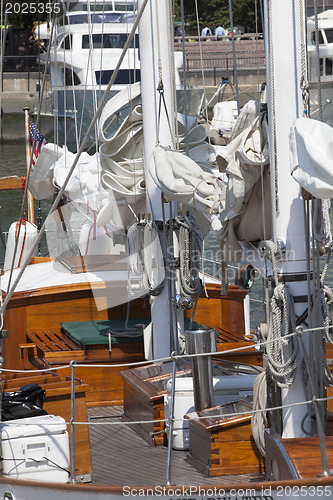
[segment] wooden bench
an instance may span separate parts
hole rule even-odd
[[[30,342],[24,344],[20,344],[21,360],[22,368],[27,368],[30,363],[37,365],[40,364],[46,367],[52,364],[64,364],[68,363],[72,360],[78,361],[83,361],[85,358],[84,350],[70,339],[61,333],[59,332],[36,332],[27,332],[27,338]]]
[[[61,416],[69,423],[71,416],[71,381],[68,379],[63,379],[54,372],[47,374],[42,374],[37,369],[35,374],[2,373],[1,378],[3,391],[11,392],[16,390],[25,385],[32,383],[38,383],[46,392],[45,401],[43,407],[47,413]],[[92,467],[88,425],[76,425],[75,430],[76,468],[77,476],[77,480],[81,482],[86,482],[91,480]],[[75,387],[75,419],[79,422],[88,422],[86,396],[89,386],[80,380],[76,380]],[[70,437],[70,427],[68,424],[67,429]]]
[[[7,381],[14,382],[17,386],[17,379],[21,382],[31,383],[30,382],[26,382],[28,379],[32,379],[36,377],[40,378],[44,376],[47,380],[53,377],[58,377],[56,370],[49,371],[45,372],[35,369],[33,373],[32,371],[26,372],[1,372],[1,380],[3,384],[7,384]]]
[[[123,342],[112,346],[111,353],[108,345],[85,345],[81,347],[73,341],[63,332],[33,332],[27,331],[26,336],[28,342],[19,345],[22,369],[29,369],[36,367],[41,370],[47,368],[55,368],[61,365],[68,365],[71,360],[77,361],[81,365],[75,369],[76,376],[88,384],[87,401],[87,406],[112,405],[123,404],[123,383],[119,371],[125,370],[124,363],[144,360],[143,341]],[[110,368],[103,367],[94,369],[83,366],[92,363],[110,364],[121,365]],[[70,366],[61,372],[62,376],[70,375]]]
[[[266,462],[266,476],[275,480],[288,480],[297,478],[306,480],[312,478],[321,476],[323,470],[321,452],[321,445],[317,436],[313,437],[286,438],[282,438],[272,429],[266,429],[265,434]],[[328,470],[331,470],[333,462],[333,436],[325,436],[325,445]]]

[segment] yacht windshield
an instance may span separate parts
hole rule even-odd
[[[119,13],[113,12],[115,13],[102,13],[96,14],[98,13],[91,12],[90,17],[90,24],[99,24],[104,23],[104,24],[117,22],[121,22],[122,15]],[[84,14],[79,14],[69,15],[64,18],[60,18],[59,23],[60,25],[69,24],[89,24],[89,18],[88,14],[82,13]]]
[[[136,2],[129,2],[125,1],[117,2],[98,2],[94,1],[96,2],[91,2],[90,7],[90,11],[101,11],[105,12],[112,11],[120,11],[124,12],[136,10],[137,8]],[[87,11],[88,7],[87,3],[79,2],[73,6],[71,6],[70,10],[71,12],[76,11]]]
[[[103,34],[93,34],[92,36],[93,48],[99,49],[100,48],[112,48],[119,49],[123,48],[129,35],[125,34],[109,33],[105,33]],[[82,49],[90,49],[90,36],[87,34],[82,36]],[[139,44],[139,39],[137,33],[129,46],[132,48],[138,48]]]

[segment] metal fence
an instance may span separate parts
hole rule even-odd
[[[214,70],[218,69],[227,70],[232,70],[234,65],[232,52],[205,52],[201,60],[200,54],[197,52],[186,52],[185,58],[186,62],[186,71],[192,71],[201,69],[203,63],[203,70]],[[264,51],[237,51],[236,56],[237,69],[250,69],[265,68],[265,55]]]
[[[40,66],[37,55],[33,55],[29,56],[4,56],[3,61],[3,73],[12,72],[36,72],[39,70]]]

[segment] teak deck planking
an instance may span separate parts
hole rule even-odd
[[[318,437],[307,437],[303,438],[281,439],[281,442],[284,446],[294,466],[299,478],[304,479],[314,477],[314,471],[316,471],[316,475],[321,473],[322,469],[319,440]],[[325,440],[327,457],[328,471],[332,470],[333,464],[333,436],[326,436]]]

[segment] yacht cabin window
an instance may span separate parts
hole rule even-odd
[[[60,46],[60,47],[65,49],[66,50],[71,50],[72,46],[72,35],[67,35],[63,40]]]
[[[327,76],[331,78],[333,74],[333,59],[329,58],[325,57],[327,58],[321,58],[319,59],[320,71],[320,76],[323,77]]]
[[[93,49],[110,48],[119,49],[123,48],[129,35],[125,34],[117,34],[106,33],[102,34],[92,34]],[[90,49],[90,37],[88,34],[82,36],[82,49]],[[132,48],[139,48],[139,39],[137,33],[129,46]]]
[[[333,72],[333,68],[332,61],[333,63],[332,59],[326,57],[325,60],[325,75],[328,76],[332,76]]]
[[[67,86],[73,86],[78,85],[81,83],[79,78],[77,74],[70,68],[66,68],[68,67],[64,68],[64,84]]]
[[[137,6],[135,2],[135,4],[134,10],[130,2],[126,2],[118,3],[119,2],[115,3],[115,10],[127,12],[125,11],[133,11],[137,10]]]
[[[80,24],[104,24],[116,22],[120,22],[121,18],[124,14],[113,12],[101,13],[97,13],[91,12],[89,17],[89,15],[85,13],[73,14],[68,15],[63,18],[60,18],[59,22],[60,26],[69,24],[73,25]]]
[[[116,77],[114,84],[131,84],[135,82],[140,81],[140,70],[138,69],[136,70],[130,69],[119,70],[119,71]],[[112,77],[113,70],[104,70],[102,71],[95,71],[96,81],[97,85],[107,85]]]
[[[319,44],[324,44],[324,41],[322,33],[319,29]],[[315,37],[315,31],[313,31],[311,35],[311,40],[313,45],[315,45],[316,42]]]
[[[327,42],[328,43],[333,43],[333,29],[326,29],[324,30]]]

